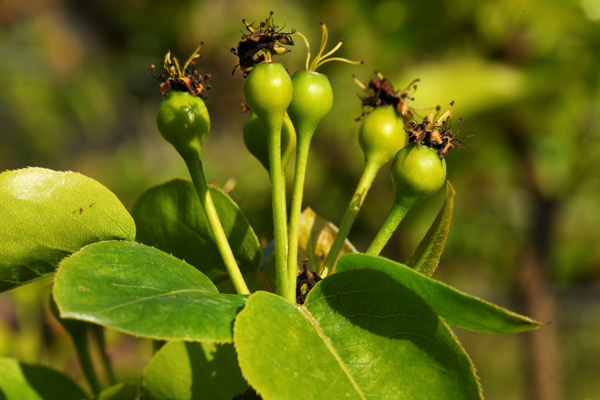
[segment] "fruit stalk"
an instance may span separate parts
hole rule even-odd
[[[365,253],[368,255],[378,256],[381,252],[393,234],[404,217],[418,202],[418,200],[413,198],[408,198],[407,201],[399,203],[394,203],[388,214],[385,221],[374,239]]]
[[[270,177],[272,188],[271,193],[273,213],[275,253],[277,277],[276,288],[277,293],[290,302],[294,302],[295,294],[291,292],[288,284],[287,259],[287,251],[286,202],[285,195],[284,176],[282,172],[281,155],[281,124],[268,126]]]
[[[293,181],[292,198],[289,227],[288,267],[288,277],[290,288],[289,290],[295,293],[296,289],[296,282],[298,271],[298,259],[299,224],[302,208],[303,193],[308,155],[311,141],[311,136],[299,135],[297,145],[294,182]]]
[[[293,88],[291,80],[285,68],[279,63],[262,63],[253,67],[246,79],[244,86],[244,98],[248,106],[265,124],[267,131],[268,152],[269,158],[269,171],[272,189],[271,194],[273,214],[274,238],[274,250],[276,265],[276,292],[289,302],[295,304],[295,293],[291,291],[288,282],[287,255],[287,219],[284,180],[282,174],[281,143],[282,129],[286,111],[292,99]]]
[[[211,196],[208,187],[199,153],[188,153],[184,158],[200,200],[213,234],[215,242],[223,260],[225,267],[237,293],[240,294],[249,294],[250,292],[240,271],[219,218]]]
[[[338,232],[326,258],[320,274],[322,278],[326,277],[331,271],[336,261],[344,242],[347,237],[359,211],[363,204],[367,194],[380,167],[381,164],[369,162],[366,164],[360,180],[352,198],[340,224]]]

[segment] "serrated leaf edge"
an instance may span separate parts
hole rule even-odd
[[[437,284],[450,291],[457,293],[458,295],[466,297],[482,303],[489,307],[503,312],[533,326],[531,328],[511,333],[519,333],[529,331],[538,328],[546,324],[517,313],[493,303],[475,296],[471,295],[443,282],[430,277],[405,265],[384,257],[378,256],[370,256],[360,253],[358,254],[345,254],[341,257],[363,257],[370,258],[370,257],[382,259],[388,262],[399,265],[405,268],[410,272],[420,275],[425,278],[433,281]],[[456,325],[452,325],[475,332],[493,334],[490,332],[482,332]],[[388,274],[392,279],[396,279],[394,277]],[[430,303],[425,299],[423,299],[428,304]],[[353,270],[358,268],[349,268]],[[421,297],[416,291],[415,293]],[[431,308],[435,310],[435,306]],[[370,268],[378,270],[377,268]],[[439,316],[438,312],[435,313]]]

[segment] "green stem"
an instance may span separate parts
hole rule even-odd
[[[365,253],[365,254],[378,256],[397,228],[399,224],[410,209],[414,207],[419,201],[419,199],[413,198],[406,198],[401,201],[396,201],[391,208],[385,221],[371,244]]]
[[[335,238],[333,243],[326,258],[320,275],[323,277],[327,276],[332,269],[336,261],[340,251],[349,233],[355,219],[363,203],[375,177],[381,166],[379,163],[367,162],[356,190],[350,202],[340,225],[338,233]]]
[[[90,325],[91,331],[95,338],[101,359],[103,365],[111,385],[117,384],[117,380],[115,374],[111,361],[106,351],[106,344],[104,332],[104,327],[97,325]]]
[[[74,344],[81,366],[83,372],[94,394],[101,392],[101,386],[99,382],[98,377],[94,368],[89,349],[89,342],[87,332],[86,330],[80,334],[72,336]]]
[[[287,202],[286,198],[287,194],[286,181],[286,166],[282,164],[281,166],[282,184],[281,182],[282,187],[282,191],[284,194],[284,199],[285,205],[283,209],[283,219],[284,221],[288,221],[287,207]],[[286,245],[283,247],[287,249],[288,245],[288,236],[286,231],[285,240],[285,244]]]
[[[292,195],[292,200],[289,227],[288,264],[288,282],[292,293],[296,294],[296,284],[298,269],[298,259],[299,226],[302,208],[302,202],[307,162],[312,135],[302,133],[297,135],[298,139],[296,152],[295,171]]]
[[[283,114],[281,119],[275,123],[266,123],[268,130],[269,171],[272,189],[271,190],[273,215],[274,233],[274,250],[276,265],[276,293],[280,295],[287,301],[293,304],[295,303],[295,294],[290,292],[288,282],[286,247],[287,241],[286,216],[286,203],[282,164],[281,161],[281,132],[283,121]]]
[[[249,294],[250,292],[240,271],[222,226],[212,199],[205,176],[199,153],[192,152],[183,157],[186,163],[208,221],[223,262],[230,278],[238,294]]]

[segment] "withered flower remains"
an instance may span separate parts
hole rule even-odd
[[[239,66],[242,71],[243,76],[246,77],[254,65],[264,62],[271,62],[272,55],[281,55],[290,51],[290,50],[278,44],[289,45],[293,45],[296,43],[292,40],[291,35],[296,32],[293,30],[288,33],[282,32],[285,26],[280,29],[274,25],[272,20],[273,12],[271,12],[265,21],[260,23],[258,28],[253,26],[255,23],[248,23],[244,18],[243,22],[250,33],[243,35],[242,39],[238,44],[237,48],[231,50],[239,59]]]
[[[161,81],[160,88],[161,95],[166,99],[168,93],[172,91],[187,92],[195,96],[205,99],[207,98],[207,92],[211,87],[205,83],[212,78],[209,73],[200,74],[194,69],[196,60],[201,57],[199,52],[203,44],[202,43],[188,59],[181,69],[179,61],[169,50],[166,54],[162,64],[164,71],[163,73],[151,73],[152,76]],[[156,68],[153,64],[150,69],[155,70]]]
[[[369,93],[367,96],[361,98],[363,106],[368,106],[373,108],[381,106],[391,106],[395,108],[399,115],[403,117],[406,122],[413,118],[413,113],[407,102],[414,100],[411,94],[417,88],[416,84],[420,79],[414,79],[404,90],[395,90],[387,77],[376,71],[376,78],[372,78],[368,84],[362,83],[355,77],[353,77],[355,81],[361,88]]]
[[[424,118],[422,122],[412,121],[408,123],[407,131],[409,134],[409,143],[415,142],[417,146],[423,144],[428,146],[437,150],[441,160],[453,148],[464,148],[469,145],[458,139],[459,134],[462,123],[462,118],[459,118],[459,127],[456,133],[451,130],[452,110],[453,112],[454,102],[450,102],[450,108],[443,115],[438,118],[440,107],[436,107],[436,115],[431,112],[428,116]]]

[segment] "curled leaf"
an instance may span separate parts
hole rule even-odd
[[[405,264],[426,275],[430,276],[435,272],[445,245],[449,230],[453,211],[455,190],[448,180],[446,183],[446,195],[444,203],[433,223],[411,257]]]

